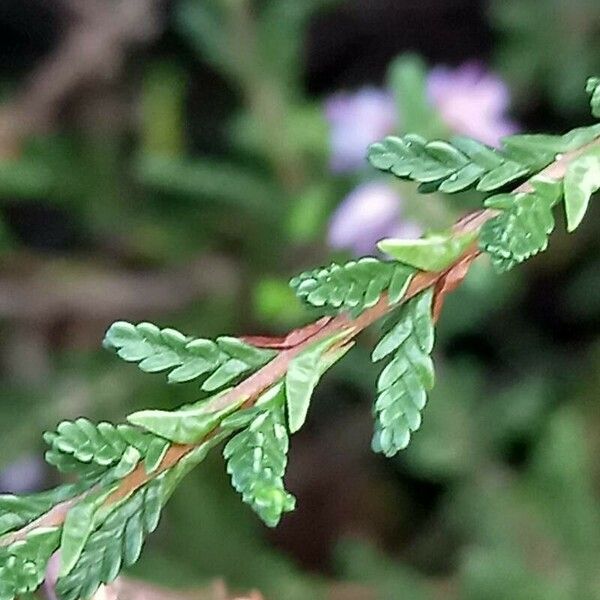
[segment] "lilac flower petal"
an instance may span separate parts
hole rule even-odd
[[[39,457],[31,455],[27,455],[17,460],[6,467],[0,472],[0,493],[6,493],[21,494],[39,490],[43,483],[45,474],[45,463]]]
[[[417,223],[413,221],[403,219],[401,222],[396,225],[386,237],[404,239],[417,239],[421,237],[423,233],[422,227]]]
[[[331,149],[330,166],[333,172],[350,172],[358,169],[365,164],[367,148],[370,144],[384,137],[393,131],[396,121],[396,108],[391,94],[374,88],[365,88],[353,93],[339,93],[329,98],[325,104],[325,114],[331,128],[330,137]]]
[[[510,103],[510,96],[508,88],[501,78],[485,70],[481,64],[471,62],[454,69],[443,67],[436,67],[428,74],[428,94],[431,101],[439,111],[445,123],[456,133],[472,137],[492,146],[498,146],[502,137],[517,132],[518,126],[505,115]]]
[[[328,239],[331,246],[338,249],[350,249],[354,254],[359,255],[373,253],[377,242],[385,237],[390,237],[398,229],[402,199],[393,188],[385,184],[377,182],[371,182],[360,185],[344,199],[331,218]]]

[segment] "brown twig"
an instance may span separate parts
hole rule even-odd
[[[46,128],[51,124],[66,99],[84,83],[113,78],[121,67],[129,47],[149,40],[160,31],[158,10],[165,0],[121,0],[115,3],[79,2],[71,1],[68,6],[76,11],[76,21],[57,49],[48,56],[33,73],[23,89],[12,102],[0,109],[0,156],[10,156],[18,152],[21,142],[30,135]]]
[[[346,342],[357,336],[364,329],[385,315],[393,308],[384,294],[376,304],[353,319],[345,312],[332,319],[323,326],[315,327],[315,322],[305,327],[312,335],[304,336],[297,334],[302,341],[291,347],[282,350],[272,361],[227,393],[216,398],[205,407],[207,412],[220,410],[237,402],[240,397],[246,397],[245,407],[251,405],[268,389],[284,376],[292,359],[298,355],[314,342],[347,330]],[[174,466],[184,457],[202,443],[216,434],[217,429],[195,445],[191,444],[185,445],[173,444],[165,455],[159,467],[151,475],[147,474],[142,463],[122,480],[118,488],[106,501],[108,505],[121,501],[146,483],[152,478]],[[460,264],[464,272],[481,252],[473,245],[452,265],[442,272],[420,272],[413,279],[404,297],[403,303],[425,289],[436,285]],[[600,137],[586,146],[560,157],[539,174],[556,181],[563,177],[569,164],[592,146],[600,145]],[[498,211],[487,209],[470,214],[458,221],[453,230],[458,234],[476,231],[486,222],[496,215]],[[58,525],[66,515],[66,509],[57,513],[51,511],[36,521],[38,527],[45,526],[50,518],[52,525]],[[0,540],[0,546],[5,546],[7,538],[14,541],[24,538],[30,531],[30,527],[25,527]],[[528,192],[531,188],[530,183],[525,182],[513,192]]]

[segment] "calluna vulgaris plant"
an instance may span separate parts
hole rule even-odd
[[[84,418],[60,423],[55,431],[43,435],[48,445],[46,460],[76,481],[46,492],[28,496],[0,495],[0,600],[10,600],[34,591],[43,583],[49,558],[59,549],[60,565],[56,594],[63,600],[90,598],[101,584],[113,581],[122,568],[137,562],[146,536],[156,528],[162,508],[183,477],[222,441],[232,485],[268,526],[276,526],[283,513],[293,509],[296,501],[283,485],[289,439],[304,424],[313,390],[322,374],[349,350],[360,331],[380,320],[384,322],[382,335],[372,354],[373,361],[387,361],[377,381],[372,449],[391,457],[408,445],[412,434],[419,429],[427,393],[435,383],[431,354],[434,343],[434,324],[440,315],[445,295],[459,285],[474,260],[485,252],[499,271],[505,271],[546,249],[554,224],[553,210],[563,201],[568,231],[574,231],[582,221],[592,193],[600,188],[600,123],[558,135],[516,135],[505,138],[499,150],[464,137],[446,141],[427,141],[416,135],[388,138],[371,146],[368,158],[374,167],[419,184],[420,192],[438,191],[449,194],[474,188],[487,194],[483,209],[461,219],[452,229],[415,240],[386,239],[378,247],[394,258],[388,262],[369,257],[300,274],[290,284],[300,299],[323,312],[322,318],[281,338],[241,337],[198,338],[148,323],[115,322],[106,333],[104,345],[145,372],[167,372],[168,382],[198,384],[207,397],[173,411],[145,410],[129,415],[127,424],[93,423]],[[588,83],[593,115],[600,119],[600,78],[591,78]]]

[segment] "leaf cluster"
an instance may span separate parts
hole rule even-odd
[[[169,383],[199,381],[201,390],[213,395],[170,411],[147,409],[128,416],[129,425],[94,424],[84,418],[64,422],[44,436],[49,448],[45,459],[60,470],[78,477],[76,483],[34,496],[0,496],[0,574],[0,600],[7,600],[36,591],[43,579],[48,560],[60,548],[60,573],[56,590],[62,600],[88,599],[102,583],[111,583],[122,568],[137,562],[145,537],[157,527],[161,509],[180,479],[217,444],[229,438],[223,450],[233,487],[269,527],[277,524],[284,513],[294,509],[295,499],[283,486],[290,436],[305,424],[313,391],[324,372],[347,352],[361,323],[335,318],[300,341],[276,352],[234,337],[198,338],[148,323],[117,322],[108,329],[103,343],[125,361],[135,363],[146,373],[167,372]],[[434,340],[434,326],[444,294],[459,283],[476,253],[475,241],[499,270],[506,270],[545,249],[554,226],[553,209],[563,198],[568,230],[573,232],[583,219],[593,193],[600,188],[599,124],[560,136],[523,135],[506,138],[500,151],[464,138],[429,142],[417,135],[386,139],[370,149],[370,160],[379,168],[421,183],[421,191],[457,192],[469,188],[496,193],[488,197],[475,227],[428,234],[418,241],[386,240],[379,246],[395,259],[386,262],[368,257],[302,273],[290,282],[299,298],[322,311],[348,312],[355,317],[385,299],[389,316],[383,336],[371,354],[374,362],[389,358],[379,377],[373,411],[375,422],[372,449],[391,457],[406,446],[421,424],[421,416],[435,379],[431,356]],[[400,304],[418,270],[436,272],[435,284]],[[61,525],[46,527],[36,521],[63,502],[66,515]],[[565,176],[550,177],[555,169],[542,172],[548,164],[562,158],[568,152]],[[598,114],[598,79],[588,82],[594,114]],[[226,387],[253,373],[256,387]],[[520,182],[519,189],[503,194],[503,186]],[[274,359],[274,368],[256,372]],[[428,278],[424,277],[415,282],[418,290]],[[207,10],[216,10],[217,5],[209,2]]]
[[[173,383],[180,383],[202,378],[202,390],[210,392],[223,387],[244,374],[261,367],[275,355],[274,351],[254,347],[234,337],[221,336],[215,341],[187,336],[172,328],[160,329],[156,325],[146,322],[135,325],[122,320],[113,324],[106,333],[104,345],[109,348],[113,348],[123,360],[137,363],[142,371],[152,373],[168,371],[168,382]]]
[[[285,420],[283,391],[280,385],[274,399],[256,411],[249,412],[242,417],[249,421],[244,429],[232,437],[225,447],[223,453],[227,463],[227,471],[231,476],[232,485],[242,496],[243,501],[249,504],[267,525],[272,527],[277,525],[283,513],[293,510],[295,506],[295,498],[284,489],[283,478],[287,462],[287,454],[289,446],[289,438]],[[240,425],[240,420],[225,422],[225,426]]]
[[[392,359],[381,372],[377,384],[377,398],[374,405],[375,429],[372,445],[375,452],[381,452],[387,456],[393,456],[409,444],[412,432],[418,430],[421,424],[421,412],[426,405],[427,393],[434,385],[434,368],[430,356],[434,341],[434,331],[431,310],[433,292],[429,288],[397,309],[397,314],[392,314],[389,324],[390,328],[373,350],[372,359],[375,363],[392,354]]]
[[[538,176],[530,180],[530,191],[513,194],[497,194],[486,199],[485,206],[499,211],[499,215],[486,222],[481,229],[479,239],[480,248],[491,256],[493,265],[501,272],[505,271],[546,249],[549,235],[554,229],[555,223],[552,210],[563,198],[568,231],[572,232],[579,226],[587,210],[592,194],[600,188],[600,153],[595,147],[584,152],[571,162],[562,181],[551,180]]]
[[[555,224],[552,209],[559,202],[562,192],[560,182],[538,180],[532,184],[534,191],[520,194],[500,194],[487,199],[486,207],[500,210],[500,215],[489,221],[482,227],[480,237],[480,247],[491,256],[493,265],[501,272],[508,270],[547,248],[549,234],[553,231]]]
[[[398,263],[384,262],[372,257],[367,257],[341,265],[334,263],[327,267],[304,272],[291,280],[290,284],[297,296],[311,306],[350,311],[355,315],[376,304],[386,290],[390,304],[395,304],[402,298],[414,273],[414,269]]]
[[[576,129],[562,136],[540,135],[515,135],[504,138],[502,148],[497,150],[470,138],[455,137],[449,142],[441,140],[428,141],[419,135],[409,134],[402,137],[391,136],[370,146],[368,157],[373,166],[383,171],[388,171],[400,178],[420,183],[420,192],[438,191],[450,194],[473,188],[482,192],[491,192],[535,174],[555,160],[557,154],[572,151],[588,143],[600,134],[600,125],[587,128]]]
[[[169,446],[168,440],[151,434],[129,425],[115,425],[105,422],[94,424],[84,418],[80,418],[75,421],[63,421],[58,426],[56,432],[46,432],[43,437],[50,447],[45,456],[47,462],[63,472],[75,472],[93,479],[103,475],[109,470],[113,469],[112,476],[117,479],[121,478],[135,467],[139,461],[143,460],[147,472],[151,473],[157,468]]]
[[[57,581],[56,590],[61,600],[78,600],[92,597],[100,585],[112,582],[124,566],[131,566],[138,560],[146,536],[155,530],[158,524],[163,501],[163,487],[164,476],[155,479],[133,494],[126,502],[114,509],[97,529],[89,535],[81,549],[80,556],[69,573]]]

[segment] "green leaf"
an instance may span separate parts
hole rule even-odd
[[[48,491],[30,495],[18,496],[10,494],[0,495],[0,535],[22,528],[49,510],[55,505],[74,497],[88,487],[80,483],[63,485]]]
[[[160,437],[156,437],[149,443],[145,453],[145,457],[144,460],[146,473],[151,474],[159,467],[170,446],[171,445]]]
[[[127,460],[130,455],[127,451],[131,448],[136,449],[136,458],[146,457],[148,466],[152,466],[158,456],[163,455],[169,445],[167,440],[126,425],[115,426],[105,421],[95,425],[86,419],[80,418],[73,422],[66,421],[59,423],[56,432],[46,432],[43,437],[50,447],[46,454],[46,461],[64,472],[75,472],[91,478],[98,477],[121,463],[121,472],[125,466],[122,461]]]
[[[285,377],[285,390],[289,432],[293,433],[297,432],[305,422],[312,394],[322,374],[321,366],[323,354],[334,344],[347,336],[349,331],[342,332],[319,341],[311,345],[303,352],[290,361]]]
[[[117,576],[123,567],[131,566],[138,560],[145,537],[157,528],[164,497],[164,481],[169,472],[167,471],[137,491],[123,503],[110,512],[102,524],[90,534],[76,563],[68,575],[59,577],[56,586],[56,592],[61,600],[77,600],[91,598],[101,584],[111,583]]]
[[[552,209],[562,196],[562,183],[537,177],[531,180],[533,192],[515,194],[511,205],[509,196],[503,195],[497,201],[494,196],[486,200],[486,205],[500,209],[500,214],[486,222],[481,228],[479,243],[481,249],[489,254],[496,269],[501,272],[506,271],[547,248],[548,237],[555,225]]]
[[[0,549],[0,600],[12,600],[37,590],[44,580],[48,561],[60,544],[60,528],[56,527],[44,528],[40,527],[33,530],[23,539]]]
[[[246,363],[234,358],[229,360],[220,366],[202,385],[202,389],[206,391],[214,391],[230,383],[244,373],[249,370],[250,366]]]
[[[278,394],[272,404],[253,419],[249,426],[234,436],[224,447],[224,456],[227,461],[227,472],[231,475],[233,487],[242,495],[243,501],[251,506],[254,510],[268,526],[273,527],[278,523],[283,513],[293,510],[295,503],[294,497],[285,490],[283,483],[289,444],[288,433],[284,423],[283,390],[279,387]]]
[[[259,368],[265,364],[266,357],[271,358],[273,353],[250,345],[235,337],[222,336],[217,338],[216,342],[221,351],[231,358],[240,361],[253,368]]]
[[[572,233],[580,224],[586,212],[592,194],[600,189],[600,150],[596,149],[587,152],[573,161],[569,166],[565,175],[564,182],[565,207],[567,222],[567,230]]]
[[[539,166],[539,160],[536,156],[532,164],[521,164],[510,159],[508,152],[499,151],[467,138],[457,138],[449,142],[438,140],[428,142],[419,136],[409,134],[402,137],[392,136],[370,146],[368,153],[368,158],[373,166],[384,171],[389,171],[398,177],[430,185],[428,191],[441,189],[447,193],[455,193],[476,185],[478,189],[491,190],[530,173]],[[550,157],[546,164],[552,161]]]
[[[215,411],[211,411],[212,404],[215,399],[228,392],[226,390],[215,396],[181,408],[173,411],[155,410],[145,410],[134,413],[128,416],[128,421],[135,425],[173,442],[181,444],[197,443],[206,435],[217,427],[222,419],[244,403],[245,398],[241,397],[225,408]]]
[[[95,514],[108,495],[112,492],[113,488],[109,488],[88,496],[69,509],[63,525],[60,546],[60,563],[59,576],[64,577],[70,573],[79,559],[86,543],[94,528]]]
[[[374,349],[372,357],[373,361],[379,361],[394,352],[394,357],[382,371],[378,380],[378,396],[374,406],[375,420],[375,432],[373,440],[373,450],[392,456],[408,445],[412,433],[421,426],[421,414],[426,402],[426,392],[434,386],[434,372],[430,354],[433,347],[434,333],[431,309],[433,290],[429,288],[400,307],[396,322]]]
[[[598,126],[575,129],[562,136],[536,135],[516,135],[503,138],[503,148],[496,150],[469,138],[457,137],[448,142],[438,140],[428,141],[414,134],[408,134],[402,137],[391,136],[370,146],[368,156],[372,165],[378,169],[391,172],[399,178],[412,180],[423,184],[419,191],[430,192],[438,190],[447,193],[456,193],[475,186],[477,190],[487,192],[496,190],[511,183],[534,175],[555,160],[558,153],[574,150],[585,145],[600,134]]]
[[[167,328],[162,330],[150,323],[141,323],[136,325],[123,321],[118,321],[109,328],[105,336],[104,343],[105,347],[116,349],[118,355],[126,361],[139,363],[140,370],[152,373],[171,369],[167,379],[171,383],[183,383],[207,376],[202,389],[213,391],[226,384],[241,373],[259,368],[276,355],[275,351],[257,348],[231,337],[220,337],[215,341],[187,336],[173,329]]]
[[[477,190],[488,192],[502,187],[509,183],[519,179],[531,173],[531,169],[527,165],[523,165],[511,160],[505,160],[503,164],[487,173],[482,177],[477,185]],[[552,161],[549,160],[547,164]]]
[[[344,310],[351,311],[353,315],[357,315],[365,309],[376,304],[385,290],[389,291],[390,304],[397,303],[403,296],[415,271],[407,266],[392,262],[384,262],[374,258],[368,257],[340,265],[334,263],[329,267],[307,271],[292,279],[290,283],[297,296],[310,305],[318,307],[327,307],[337,311]]]
[[[460,235],[450,233],[446,235],[434,235],[415,240],[389,239],[382,240],[378,245],[379,249],[402,263],[424,271],[440,271],[448,267],[459,258],[477,237],[477,232],[467,232]]]
[[[586,91],[590,96],[590,104],[592,113],[594,117],[600,118],[600,77],[590,77],[587,81],[586,87]]]
[[[260,414],[264,411],[264,407],[255,407],[240,410],[224,418],[220,425],[224,429],[237,430],[247,426]],[[277,384],[280,389],[282,384]]]

